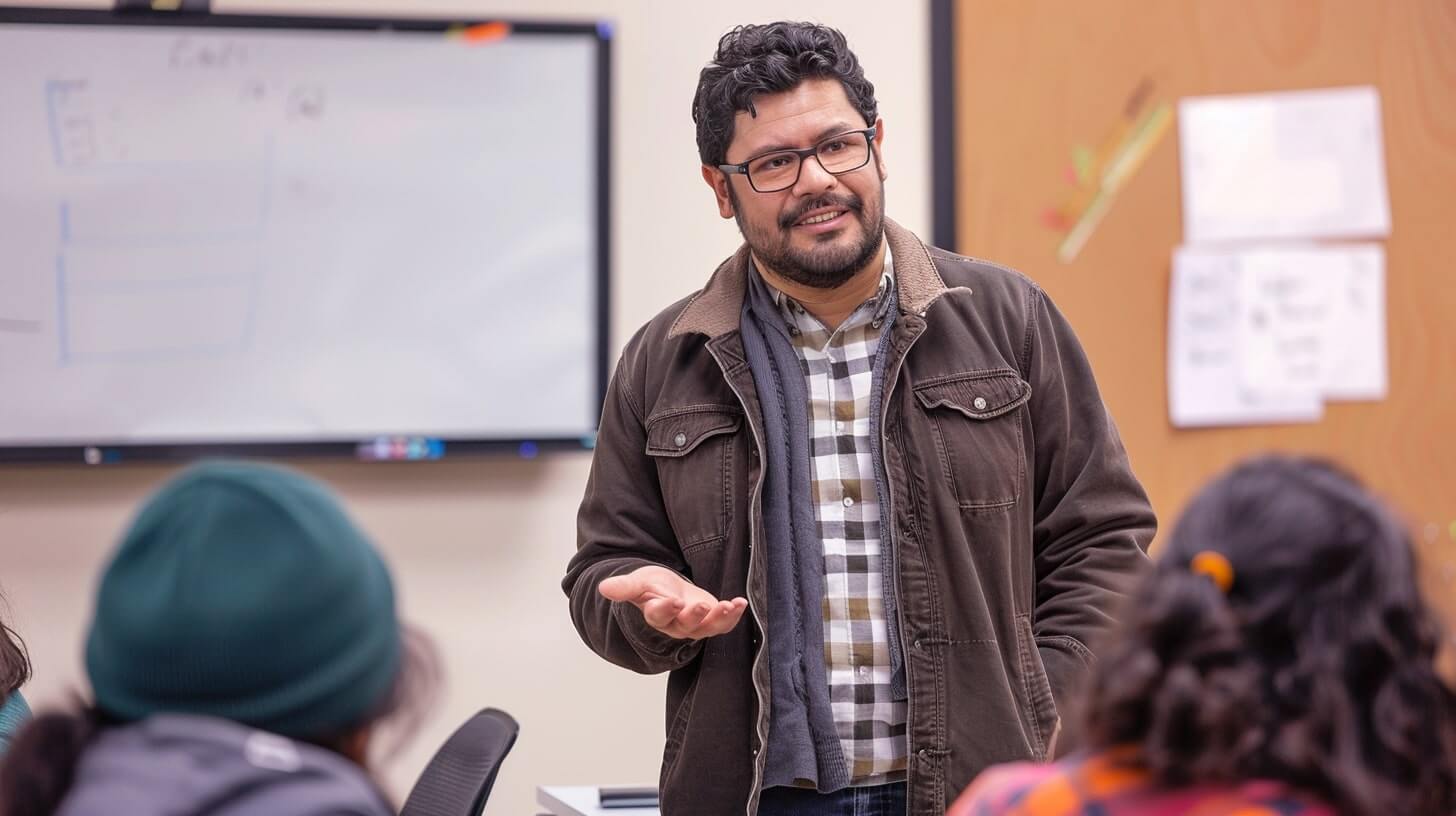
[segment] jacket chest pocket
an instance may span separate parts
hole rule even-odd
[[[648,418],[646,452],[655,462],[661,490],[669,521],[684,552],[724,540],[732,510],[732,481],[734,445],[742,422],[741,410],[724,406],[696,406],[665,411]]]
[[[1021,416],[1017,409],[1031,398],[1031,386],[1012,371],[999,370],[987,372],[972,372],[939,378],[914,386],[914,393],[929,418],[939,459],[946,477],[962,510],[973,513],[991,513],[1005,510],[1019,501],[1025,479],[1025,456]]]

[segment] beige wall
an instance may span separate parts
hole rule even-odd
[[[600,661],[578,641],[557,583],[574,543],[574,516],[590,458],[574,453],[535,461],[475,460],[411,466],[304,462],[305,469],[332,482],[387,554],[396,572],[405,614],[433,635],[444,656],[447,688],[420,738],[382,768],[393,790],[401,795],[440,741],[473,710],[490,704],[510,711],[523,724],[520,742],[505,766],[487,814],[533,813],[535,785],[655,782],[662,739],[662,678],[640,677]],[[708,189],[699,178],[689,104],[697,73],[721,33],[736,23],[794,17],[821,21],[844,29],[876,86],[886,124],[888,214],[927,237],[930,221],[928,3],[745,1],[732,4],[614,0],[510,0],[500,3],[387,0],[218,2],[219,10],[471,16],[506,15],[577,19],[607,18],[615,21],[614,244],[614,349],[661,307],[694,289],[739,241],[734,225],[718,218]],[[0,468],[0,577],[17,626],[29,641],[38,673],[28,693],[44,705],[82,687],[79,646],[95,572],[133,506],[171,471],[153,466],[92,470],[77,468]]]

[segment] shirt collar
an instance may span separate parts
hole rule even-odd
[[[749,285],[763,287],[760,291],[768,294],[774,304],[789,325],[797,323],[794,315],[806,312],[802,306],[768,282],[759,269],[756,261],[750,260],[753,271]],[[885,246],[884,264],[880,284],[875,294],[865,302],[872,304],[875,320],[883,319],[892,299],[886,296],[894,284],[893,255],[886,241]],[[857,313],[866,304],[860,304],[851,314]]]

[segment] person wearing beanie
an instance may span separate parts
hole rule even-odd
[[[101,574],[84,657],[94,699],[82,713],[43,713],[19,736],[0,774],[0,811],[9,816],[58,813],[67,816],[126,813],[215,814],[222,816],[395,813],[363,767],[371,726],[397,706],[405,655],[390,574],[378,552],[323,485],[292,470],[249,463],[211,462],[191,467],[165,485],[143,505]]]
[[[20,693],[20,687],[30,678],[31,666],[22,640],[4,621],[0,619],[0,756],[4,755],[11,740],[29,718],[30,712],[25,700]]]

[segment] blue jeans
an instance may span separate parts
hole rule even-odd
[[[907,809],[907,794],[905,781],[867,787],[850,787],[825,795],[813,790],[783,787],[773,787],[762,791],[757,816],[904,816]]]

